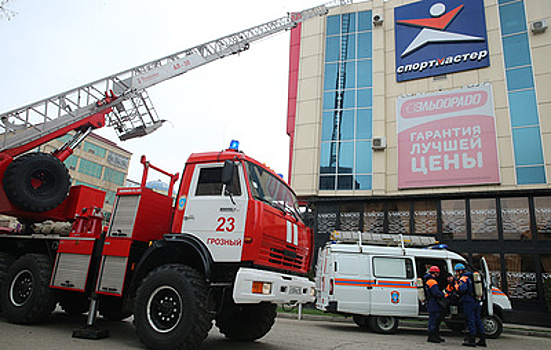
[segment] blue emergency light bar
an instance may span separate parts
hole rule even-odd
[[[230,143],[229,149],[236,151],[239,151],[239,141],[235,140],[232,140]]]
[[[448,246],[445,244],[436,244],[434,245],[432,245],[425,248],[427,249],[448,249]]]

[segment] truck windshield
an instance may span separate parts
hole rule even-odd
[[[279,177],[275,176],[270,172],[261,167],[247,161],[247,170],[253,198],[264,202],[275,208],[276,208],[287,214],[292,215],[296,219],[302,221],[299,212],[299,208],[297,199],[295,195],[292,191]]]

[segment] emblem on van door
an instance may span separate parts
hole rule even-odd
[[[391,302],[394,304],[396,304],[400,302],[400,293],[397,291],[392,291],[390,295],[391,299]]]

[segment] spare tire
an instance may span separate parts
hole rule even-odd
[[[69,173],[63,162],[57,158],[49,154],[43,153],[28,153],[12,161],[6,170],[4,175],[3,184],[6,195],[12,204],[20,209],[32,212],[43,212],[53,209],[61,204],[67,196],[70,186],[70,178]]]

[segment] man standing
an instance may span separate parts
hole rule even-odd
[[[438,299],[442,299],[445,295],[440,289],[438,283],[438,277],[440,273],[440,269],[436,266],[431,266],[428,272],[424,277],[427,302],[427,310],[429,314],[428,329],[428,342],[439,343],[446,341],[440,337],[440,327],[442,308],[438,302]]]
[[[465,315],[468,332],[468,336],[462,345],[472,347],[479,346],[486,347],[485,334],[484,328],[481,319],[481,312],[480,305],[474,291],[473,274],[469,271],[467,271],[465,266],[461,263],[455,265],[454,269],[458,275],[457,290],[459,294],[462,307]],[[475,343],[475,339],[478,334],[479,341]]]

